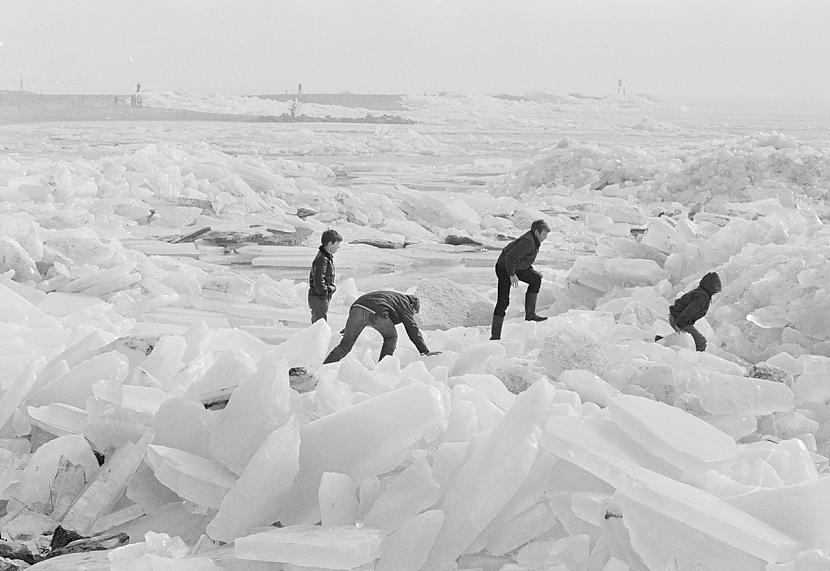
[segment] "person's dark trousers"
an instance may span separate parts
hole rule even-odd
[[[692,336],[695,344],[696,349],[699,353],[705,351],[707,344],[707,340],[692,324],[685,327],[679,327],[676,323],[674,317],[670,315],[669,319],[669,323],[674,330],[678,332],[686,332]]]
[[[383,337],[383,343],[379,359],[394,353],[397,342],[397,332],[395,326],[388,317],[376,317],[374,313],[361,307],[352,307],[349,313],[341,341],[324,360],[324,364],[337,362],[344,358],[351,350],[365,327],[371,327],[378,331]]]
[[[511,289],[510,277],[505,267],[496,263],[495,270],[498,281],[497,290],[498,292],[496,305],[494,311],[494,316],[505,316],[510,299],[510,287]],[[526,295],[526,306],[528,295],[536,296],[540,290],[542,278],[540,273],[532,269],[516,270],[516,275],[519,281],[529,284]],[[533,299],[535,309],[535,296]]]
[[[494,315],[493,316],[491,328],[491,336],[490,340],[500,340],[503,324],[505,317],[502,315]]]
[[[311,324],[315,323],[318,319],[323,319],[327,321],[327,313],[329,306],[329,299],[327,295],[321,295],[317,294],[312,291],[309,291],[308,296],[308,304],[311,311]]]

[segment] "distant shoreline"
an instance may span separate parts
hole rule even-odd
[[[393,114],[370,114],[363,118],[345,117],[315,117],[302,115],[292,118],[286,114],[277,116],[228,114],[146,107],[133,108],[123,102],[124,94],[96,95],[40,94],[23,91],[0,91],[0,125],[71,121],[202,121],[303,123],[312,122],[411,124],[415,121]],[[353,95],[347,94],[311,94],[301,96],[301,101],[320,103],[322,99],[328,104],[349,106],[347,100]],[[377,96],[380,111],[403,110],[399,102],[401,96],[382,96]],[[266,99],[279,99],[286,96],[274,95],[270,96],[256,96]],[[119,97],[119,104],[114,104],[114,97]],[[339,97],[342,101],[334,102]],[[286,98],[293,99],[293,95]]]

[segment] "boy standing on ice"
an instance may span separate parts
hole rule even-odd
[[[542,219],[533,222],[530,230],[504,247],[495,266],[495,270],[498,281],[498,295],[493,317],[491,329],[491,340],[499,340],[506,312],[510,299],[510,287],[519,287],[519,281],[527,282],[528,288],[525,297],[525,321],[543,321],[548,318],[536,315],[536,304],[542,278],[541,274],[532,267],[542,243],[547,237],[551,227]]]
[[[380,333],[384,339],[379,360],[394,353],[397,341],[396,324],[403,323],[408,336],[421,355],[434,355],[440,352],[429,352],[415,319],[415,314],[419,312],[420,302],[416,296],[390,291],[376,291],[362,295],[352,304],[340,343],[330,352],[323,364],[338,362],[349,353],[365,327],[371,327]]]
[[[318,252],[312,264],[309,279],[308,304],[311,311],[311,322],[313,323],[320,319],[327,319],[327,313],[330,301],[336,289],[335,282],[335,270],[333,257],[339,248],[343,240],[342,236],[335,230],[327,229],[322,235]]]
[[[714,272],[709,272],[703,276],[696,288],[682,295],[669,307],[669,323],[676,332],[687,332],[693,337],[697,351],[705,351],[707,344],[706,338],[694,327],[694,323],[706,315],[713,295],[721,291],[722,286],[719,275]],[[663,337],[656,336],[655,341]]]

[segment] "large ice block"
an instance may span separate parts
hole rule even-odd
[[[42,512],[46,514],[45,507],[49,506],[50,492],[50,487],[56,475],[61,457],[65,457],[69,461],[83,467],[86,479],[90,480],[99,468],[98,463],[89,444],[82,436],[76,434],[59,437],[46,443],[37,449],[28,462],[20,477],[20,481],[7,509],[7,513],[12,513],[21,506],[25,505],[34,506],[39,503]]]
[[[431,549],[444,521],[444,514],[439,510],[431,510],[420,514],[403,523],[395,532],[385,538],[381,548],[381,556],[375,567],[375,571],[416,571],[421,570]]]
[[[285,422],[290,415],[290,391],[287,361],[281,360],[274,362],[262,362],[254,375],[242,382],[232,395],[219,421],[211,430],[210,443],[211,456],[222,462],[237,474],[241,474],[248,462],[268,436]]]
[[[830,553],[830,521],[827,516],[830,511],[830,477],[824,475],[818,479],[806,481],[798,484],[775,488],[756,488],[742,495],[722,498],[728,503],[744,511],[784,533],[789,535],[809,546],[818,548]]]
[[[416,383],[383,394],[309,423],[301,428],[300,469],[290,494],[289,502],[279,519],[285,523],[313,523],[319,521],[318,489],[323,472],[337,472],[348,474],[357,483],[367,476],[377,475],[393,469],[400,464],[409,449],[434,427],[444,421],[445,413],[440,392],[435,388],[424,384]]]
[[[275,359],[285,359],[290,367],[302,366],[307,368],[318,367],[328,355],[332,332],[326,320],[320,319],[310,326],[295,333],[278,346],[269,354],[269,358]]]
[[[695,394],[706,411],[714,415],[746,414],[763,415],[792,409],[795,404],[795,397],[792,390],[784,384],[766,380],[721,373],[716,371],[698,369],[692,375],[687,385],[687,391]]]
[[[64,518],[62,525],[83,535],[88,534],[97,520],[109,512],[121,497],[145,456],[151,435],[148,431],[137,443],[126,442],[112,453],[102,467],[98,470],[72,505]]]
[[[355,524],[357,518],[358,502],[355,484],[349,475],[327,472],[322,475],[318,497],[320,505],[322,527],[331,527]]]
[[[153,419],[154,444],[183,450],[198,456],[207,457],[209,438],[208,434],[209,414],[202,405],[179,398],[170,398],[161,404]]]
[[[707,469],[707,465],[734,457],[737,447],[732,437],[700,419],[673,406],[641,397],[629,395],[622,395],[611,399],[608,406],[612,417],[617,423],[620,429],[652,454],[680,467],[683,471],[697,472]]]
[[[545,502],[541,502],[506,523],[504,527],[492,533],[487,544],[487,552],[496,555],[502,555],[518,548],[553,528],[557,521],[553,513]]]
[[[116,351],[111,351],[88,359],[54,380],[31,396],[29,402],[34,405],[41,405],[55,403],[61,403],[84,408],[86,399],[92,394],[92,386],[97,382],[103,380],[122,382],[126,377],[129,370],[129,363],[127,358],[122,354]]]
[[[298,464],[300,441],[298,424],[292,416],[283,426],[271,433],[254,455],[239,478],[222,500],[219,511],[207,526],[206,533],[215,540],[230,541],[251,531],[256,527],[274,523],[285,502],[288,492],[298,471]]]
[[[619,395],[620,391],[590,371],[580,370],[566,370],[561,373],[558,380],[564,383],[571,390],[576,392],[580,395],[582,402],[594,402],[601,406],[605,407],[610,399]]]
[[[48,327],[54,324],[55,320],[25,298],[14,291],[9,287],[4,284],[0,283],[0,314],[5,322],[18,324],[36,328]]]
[[[239,538],[235,542],[235,557],[242,559],[288,563],[309,567],[320,567],[328,569],[351,569],[371,562],[379,556],[383,535],[380,531],[364,527],[342,526],[325,528],[311,525],[296,525],[271,530]]]
[[[634,550],[651,569],[687,569],[745,571],[759,571],[765,569],[765,563],[759,558],[727,544],[710,534],[703,533],[679,521],[631,499],[622,494],[618,494],[617,498],[623,517],[623,522],[629,534],[631,545]]]
[[[627,497],[714,538],[766,561],[781,561],[790,559],[805,547],[800,542],[706,492],[641,466],[635,461],[602,448],[607,436],[598,432],[589,424],[579,424],[566,417],[550,419],[542,443],[544,447],[561,458],[573,463],[606,481]]]
[[[384,490],[376,500],[364,519],[365,525],[382,530],[387,534],[397,529],[405,522],[425,510],[432,507],[441,497],[441,489],[437,482],[433,479],[431,467],[423,459],[415,462],[400,474],[392,477]]]
[[[513,405],[498,425],[467,461],[458,474],[451,482],[440,508],[445,513],[445,521],[428,560],[428,564],[437,567],[448,564],[456,560],[497,515],[516,493],[527,477],[537,457],[539,440],[554,403],[554,387],[546,381],[539,381],[517,397]]]
[[[34,385],[37,378],[37,374],[38,366],[42,364],[42,360],[34,360],[26,365],[23,369],[17,376],[10,387],[0,396],[0,429],[2,429],[12,416],[15,410],[19,407]]]
[[[179,450],[163,446],[149,445],[147,452],[147,462],[153,470],[159,481],[183,498],[206,507],[219,508],[223,499],[236,481],[235,475],[217,462]]]

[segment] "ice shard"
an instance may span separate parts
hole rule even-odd
[[[292,417],[286,424],[274,431],[263,443],[252,458],[239,478],[221,501],[218,512],[208,525],[206,531],[211,538],[227,542],[253,531],[256,527],[274,523],[287,498],[287,493],[291,487],[299,467],[298,463],[300,443],[299,430],[296,420]]]
[[[539,451],[539,441],[554,403],[554,387],[546,381],[539,381],[520,394],[502,420],[467,461],[450,484],[440,508],[445,513],[445,521],[428,560],[428,565],[439,567],[455,561],[487,526],[519,489],[531,470]]]
[[[320,520],[318,492],[323,472],[337,472],[349,475],[357,483],[366,477],[380,474],[393,469],[400,464],[408,450],[431,429],[443,421],[445,414],[440,391],[428,385],[417,383],[383,394],[309,423],[301,428],[299,471],[285,509],[279,519],[285,523],[314,523]]]

